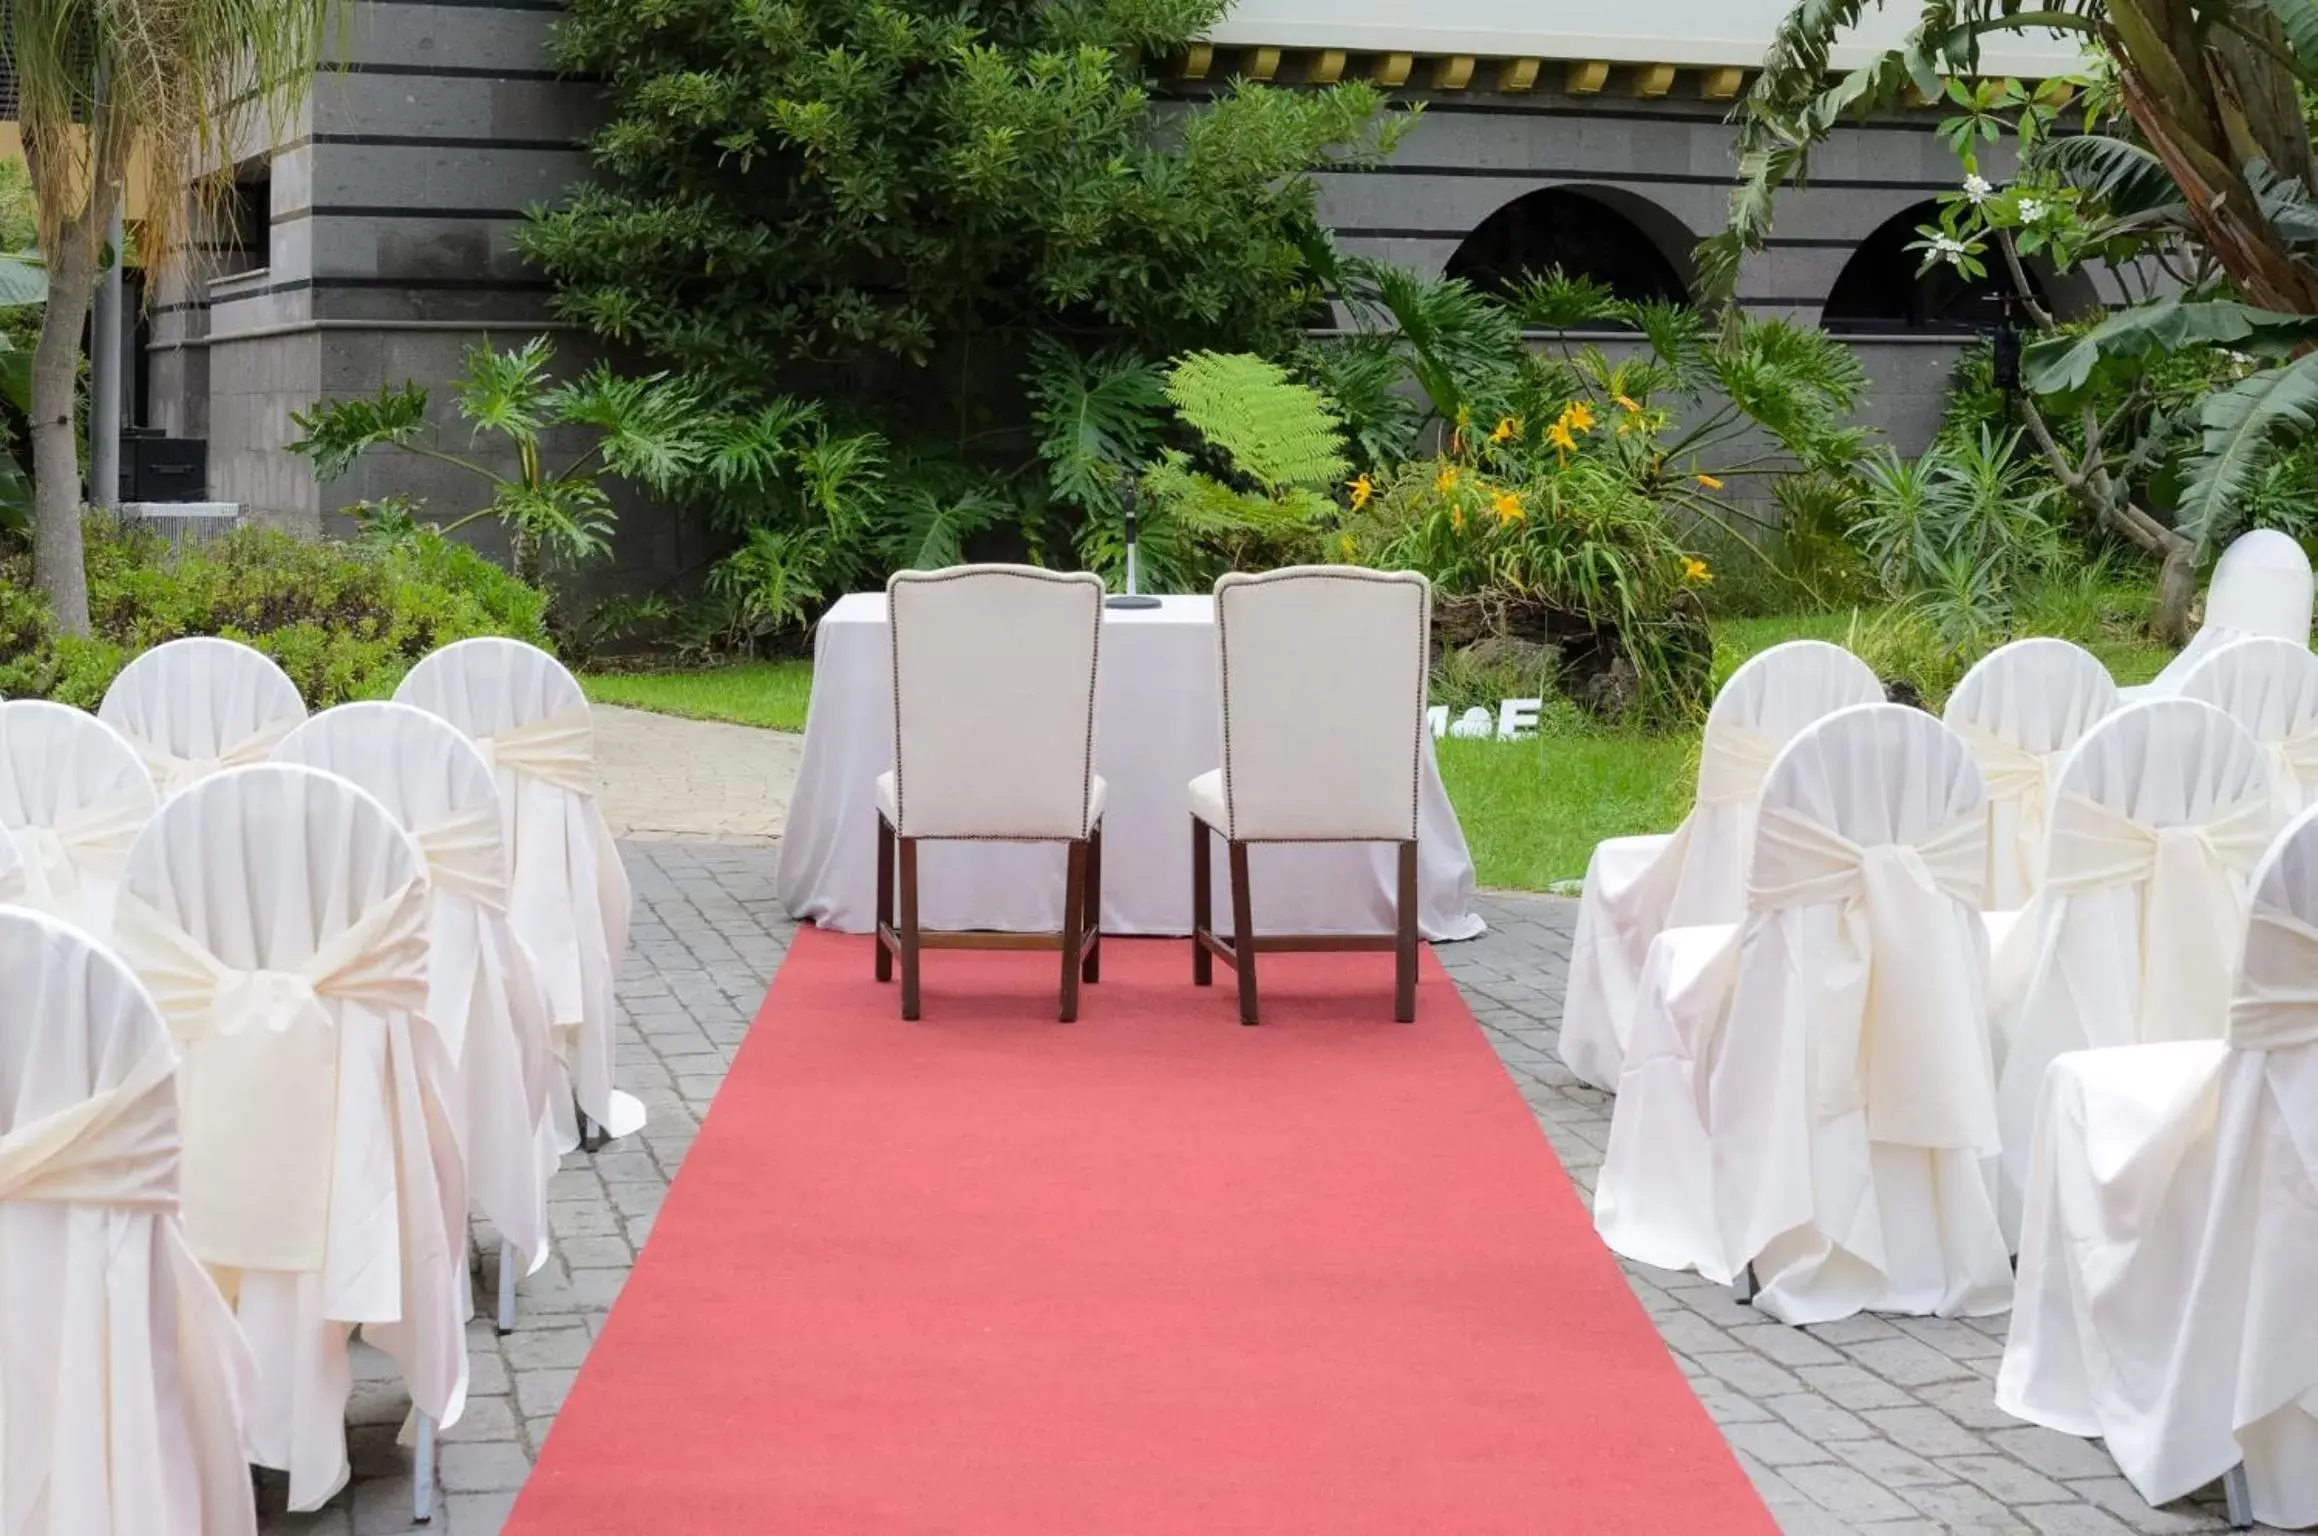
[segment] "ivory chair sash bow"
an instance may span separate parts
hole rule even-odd
[[[2318,657],[2303,643],[2269,637],[2241,638],[2213,651],[2187,674],[2181,685],[2181,696],[2209,702],[2246,728],[2262,748],[2268,772],[2275,823],[2281,827],[2304,808],[2318,789]]]
[[[2089,731],[2063,773],[2056,797],[2045,887],[2008,937],[1997,961],[1996,995],[2001,1071],[1999,1093],[2008,1222],[2016,1220],[2040,1085],[2047,1065],[2065,1051],[2152,1041],[2212,1038],[2219,1030],[2244,909],[2246,877],[2267,844],[2271,824],[2266,773],[2260,752],[2245,730],[2210,705],[2179,697],[2129,704]]]
[[[179,1139],[174,1050],[156,1008],[125,967],[83,934],[46,914],[0,910],[0,1256],[0,1503],[0,1530],[12,1536],[235,1536],[256,1530],[242,1427],[253,1367],[232,1316],[188,1246],[178,1218]]]
[[[305,706],[294,684],[273,660],[247,646],[218,638],[194,637],[165,643],[135,658],[116,678],[99,706],[99,717],[120,732],[140,755],[164,798],[226,768],[263,763],[283,736],[305,718]]]
[[[1970,746],[1982,772],[1990,821],[1986,901],[1991,911],[2015,911],[2023,908],[2041,882],[2050,800],[2063,761],[2088,729],[2118,706],[2118,692],[2105,667],[2093,655],[2062,639],[2032,638],[2013,642],[1990,653],[1965,674],[1942,717]]]
[[[459,1129],[470,1191],[511,1251],[501,1273],[502,1326],[512,1326],[513,1273],[535,1271],[547,1258],[546,1187],[557,1161],[551,1117],[552,1009],[508,917],[509,895],[496,780],[483,754],[448,722],[406,705],[370,701],[339,706],[308,721],[283,742],[275,757],[338,774],[375,795],[417,842],[431,888],[426,1012],[460,1071]],[[585,768],[583,732],[577,764]]]
[[[101,939],[110,933],[119,879],[131,845],[158,805],[154,787],[134,749],[117,732],[82,711],[42,701],[0,703],[0,838],[13,843],[23,863],[23,889],[16,899],[63,918]]]
[[[178,1084],[187,1128],[183,1196],[188,1240],[231,1298],[258,1362],[251,1459],[290,1472],[290,1508],[315,1509],[347,1481],[344,1416],[351,1380],[347,1343],[356,1325],[399,1364],[426,1424],[456,1422],[467,1390],[462,1310],[465,1193],[453,1123],[454,1067],[422,1011],[427,998],[427,886],[419,853],[382,805],[350,782],[306,767],[271,765],[223,772],[169,800],[134,848],[116,924],[119,949],[146,981],[185,1054]]]
[[[2162,1506],[2234,1472],[2235,1515],[2286,1529],[2318,1525],[2318,1330],[2310,1324],[2313,1277],[2318,1275],[2318,810],[2293,821],[2258,871],[2233,991],[2218,1039],[2101,1049],[2058,1056],[2043,1080],[2023,1222],[2018,1302],[1996,1389],[2005,1412],[2068,1433],[2100,1437],[2143,1499]]]
[[[547,653],[513,640],[484,638],[455,643],[420,661],[397,691],[395,700],[444,719],[472,740],[496,772],[510,875],[509,916],[547,991],[554,1014],[557,1057],[566,1082],[552,1096],[561,1144],[567,1149],[579,1141],[571,1103],[607,1135],[622,1136],[640,1129],[646,1116],[638,1100],[615,1088],[616,977],[627,950],[632,897],[628,879],[596,797],[592,727],[584,695],[572,675]]]
[[[1867,665],[1841,648],[1817,641],[1792,641],[1770,648],[1742,664],[1719,692],[1707,719],[1694,807],[1673,834],[1609,839],[1597,845],[1589,861],[1573,944],[1568,990],[1559,1039],[1559,1055],[1579,1078],[1605,1090],[1617,1084],[1642,966],[1653,938],[1666,929],[1736,922],[1745,911],[1745,868],[1761,786],[1777,753],[1804,727],[1843,707],[1882,700],[1883,688]]]
[[[1979,777],[1964,743],[1930,716],[1894,705],[1847,708],[1799,734],[1768,778],[1754,838],[1746,920],[1735,926],[1673,930],[1654,944],[1597,1192],[1597,1225],[1611,1246],[1633,1258],[1729,1280],[1751,1266],[1762,1286],[1756,1304],[1787,1322],[1823,1322],[1864,1309],[1957,1315],[2003,1310],[2010,1267],[1982,1166],[1998,1149],[1985,999],[1986,935],[1979,918],[1987,832]]]

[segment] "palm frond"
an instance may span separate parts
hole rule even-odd
[[[2205,399],[2201,413],[2201,443],[2190,463],[2179,509],[2181,531],[2199,544],[2201,554],[2234,528],[2242,502],[2281,445],[2306,438],[2318,422],[2318,354],[2312,352],[2276,368],[2260,371]]]
[[[2230,346],[2255,354],[2276,355],[2318,338],[2318,317],[2265,310],[2232,300],[2191,300],[2169,297],[2114,314],[2082,333],[2055,337],[2031,345],[2023,354],[2023,378],[2031,389],[2042,394],[2074,393],[2102,372],[2133,366],[2152,354],[2170,354],[2187,345],[2206,343]]]
[[[2025,169],[2053,174],[2066,184],[2098,198],[2114,217],[2146,217],[2155,212],[2184,211],[2178,186],[2157,156],[2142,145],[2109,134],[2087,133],[2054,136],[2040,141],[2027,152]]]

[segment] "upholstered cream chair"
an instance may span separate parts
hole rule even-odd
[[[1209,986],[1215,956],[1236,970],[1242,1023],[1259,1022],[1256,955],[1261,951],[1390,949],[1396,956],[1395,1018],[1414,1020],[1417,966],[1418,803],[1426,739],[1430,588],[1421,574],[1345,567],[1292,567],[1260,575],[1227,574],[1215,586],[1222,723],[1222,766],[1192,780],[1188,788],[1194,852],[1194,981]],[[1251,843],[1366,842],[1398,845],[1397,931],[1389,935],[1256,935],[1248,863]],[[1227,841],[1233,934],[1228,944],[1215,934],[1212,916],[1212,839]]]
[[[1105,783],[1095,772],[1095,713],[1104,586],[1098,575],[994,564],[895,573],[888,585],[895,742],[894,769],[878,777],[877,980],[888,981],[899,958],[903,1018],[921,1015],[921,951],[930,948],[1057,948],[1062,956],[1060,1019],[1076,1019],[1081,982],[1099,979],[1101,852]],[[1049,842],[1067,844],[1063,927],[1058,933],[928,932],[918,922],[918,844],[930,840]]]

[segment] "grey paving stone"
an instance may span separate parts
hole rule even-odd
[[[1790,1466],[1782,1472],[1788,1483],[1832,1514],[1849,1521],[1905,1519],[1913,1512],[1912,1507],[1882,1484],[1852,1466],[1833,1462]]]
[[[1951,1472],[2007,1504],[2017,1506],[2035,1503],[2073,1500],[2074,1496],[2068,1489],[2009,1457],[1990,1455],[1944,1458],[1935,1463],[1943,1470]]]

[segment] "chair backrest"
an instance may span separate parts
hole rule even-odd
[[[2064,759],[2091,726],[2119,706],[2118,689],[2098,657],[2067,641],[2042,637],[2013,641],[1976,662],[1953,692],[1942,718],[1966,740],[1980,764],[1988,794],[1990,827],[1988,903],[1994,910],[2021,908],[2040,883],[2047,803]]]
[[[158,796],[147,768],[131,745],[110,727],[83,711],[44,701],[21,700],[0,704],[0,841],[13,843],[23,866],[24,891],[20,899],[104,937],[110,928],[114,895],[132,842],[158,806]]]
[[[2268,635],[2307,645],[2310,639],[2313,595],[2313,575],[2310,561],[2297,540],[2277,530],[2256,529],[2236,538],[2218,560],[2209,588],[2203,624],[2249,635]]]
[[[307,713],[294,682],[271,659],[246,645],[211,637],[192,637],[169,642],[139,655],[117,676],[100,703],[99,717],[131,741],[165,795],[223,768],[262,762],[282,736]]]
[[[1756,858],[1763,858],[1763,844],[1779,836],[1771,814],[1781,812],[1831,832],[1862,850],[1896,844],[1919,846],[1938,835],[1973,841],[1977,832],[1971,821],[1985,800],[1981,775],[1968,745],[1938,718],[1911,707],[1873,702],[1841,709],[1802,729],[1781,753],[1764,782]]]
[[[2176,697],[2137,700],[2095,723],[2064,763],[2055,794],[2077,795],[2151,830],[2204,823],[2266,791],[2266,773],[2257,744],[2241,725],[2208,703]],[[2065,847],[2056,841],[2054,876]]]
[[[1417,836],[1419,784],[1428,743],[1425,720],[1429,666],[1430,585],[1420,574],[1347,567],[1290,567],[1258,575],[1226,574],[1215,585],[1222,724],[1222,771],[1230,837],[1243,840],[1411,840]]]
[[[527,643],[503,637],[477,637],[440,648],[417,663],[396,690],[393,701],[413,706],[448,721],[473,740],[485,740],[562,715],[584,721],[588,711],[586,696],[574,676],[553,655]]]
[[[490,765],[478,748],[449,721],[408,704],[380,701],[346,703],[315,716],[294,730],[275,750],[274,761],[300,764],[344,777],[373,795],[425,849],[428,830],[484,814],[489,821],[489,849],[476,852],[500,882],[505,879],[505,858],[499,835],[498,787]]]
[[[2281,825],[2301,809],[2318,783],[2318,657],[2303,644],[2268,636],[2254,636],[2229,642],[2203,657],[2181,683],[2180,696],[2210,703],[2245,727],[2263,749],[2270,773],[2274,807]]]
[[[2267,851],[2254,877],[2245,939],[2239,959],[2225,1039],[2237,1048],[2273,1050],[2318,1045],[2318,806],[2296,816]]]
[[[1096,704],[1104,587],[1099,576],[1010,565],[967,565],[944,570],[897,572],[887,586],[894,721],[895,798],[902,836],[1080,839],[1090,830],[1096,751]]]
[[[1801,731],[1841,709],[1885,700],[1884,686],[1867,664],[1847,649],[1822,641],[1805,639],[1779,643],[1745,660],[1722,686],[1709,709],[1701,752],[1699,801],[1757,799],[1772,761]]]

